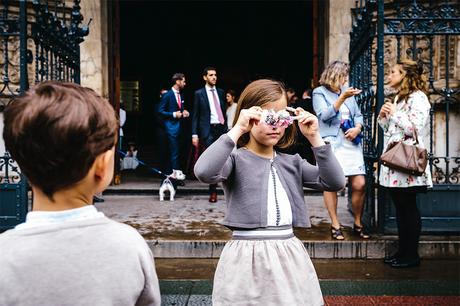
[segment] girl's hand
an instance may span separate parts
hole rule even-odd
[[[249,132],[252,128],[255,122],[259,122],[261,119],[262,112],[262,108],[258,106],[253,106],[252,108],[246,109],[241,110],[237,121],[235,125],[235,128],[239,129],[242,134]]]
[[[298,120],[298,124],[299,128],[302,133],[309,141],[314,147],[324,145],[324,142],[321,137],[319,131],[319,127],[318,120],[316,116],[306,111],[299,107],[295,111],[296,116],[302,116]]]
[[[258,106],[253,106],[252,108],[246,109],[241,110],[236,123],[232,129],[228,133],[229,137],[236,143],[240,136],[250,131],[255,123],[258,123],[261,119],[262,112],[262,108]]]
[[[341,96],[344,100],[352,96],[354,96],[359,94],[363,91],[362,90],[355,88],[351,87],[345,90],[345,91],[341,93]]]

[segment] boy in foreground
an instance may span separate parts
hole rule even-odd
[[[92,205],[93,195],[104,190],[113,177],[114,151],[118,127],[114,111],[108,102],[90,89],[75,84],[49,81],[38,85],[10,104],[4,111],[4,138],[7,149],[28,179],[33,191],[33,210],[27,214],[26,222],[0,235],[0,305],[160,305],[160,292],[152,255],[145,241],[133,228],[109,219]]]

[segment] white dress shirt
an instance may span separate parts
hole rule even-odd
[[[207,95],[209,101],[210,111],[210,123],[213,124],[220,124],[220,122],[218,118],[216,107],[215,108],[214,102],[213,91],[212,93],[211,89],[214,89],[214,92],[218,102],[219,102],[219,105],[221,105],[216,87],[211,87],[207,85],[205,85],[205,87]],[[223,114],[223,110],[221,110],[222,112]]]
[[[180,92],[178,91],[173,87],[171,88],[174,93],[175,98],[176,100],[176,102],[179,106],[179,98],[178,93],[180,96]],[[177,113],[173,112],[173,117],[176,118],[176,114]],[[181,105],[183,104],[183,101],[180,101]],[[181,111],[180,108],[179,111]]]

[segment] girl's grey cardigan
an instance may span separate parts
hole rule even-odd
[[[268,178],[270,171],[271,160],[259,156],[244,148],[236,149],[236,145],[228,135],[224,134],[202,153],[196,164],[194,170],[196,177],[202,182],[210,184],[222,182],[226,199],[227,209],[223,224],[229,227],[246,228],[258,228],[267,226],[267,200]],[[345,176],[329,145],[312,148],[317,162],[317,166],[311,165],[297,154],[293,155],[278,153],[273,160],[273,164],[277,171],[280,181],[288,196],[291,206],[294,227],[311,227],[304,199],[303,185],[314,189],[330,191],[337,191],[343,188],[345,184]]]

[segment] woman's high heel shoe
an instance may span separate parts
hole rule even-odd
[[[363,226],[359,226],[355,224],[354,223],[353,229],[353,233],[357,236],[358,236],[363,239],[369,239],[370,237],[370,236],[365,230]]]
[[[342,231],[340,227],[337,229],[332,226],[331,227],[331,235],[332,239],[339,240],[344,240],[345,238]]]

